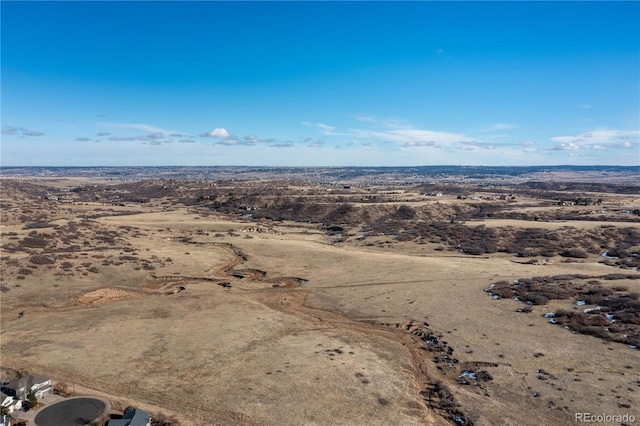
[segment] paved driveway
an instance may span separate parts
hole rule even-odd
[[[90,397],[76,397],[69,398],[45,407],[36,414],[34,422],[38,426],[84,426],[97,418],[102,414],[109,410],[109,403],[101,399]]]

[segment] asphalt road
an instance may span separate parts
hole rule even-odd
[[[106,409],[105,403],[99,399],[89,398],[72,398],[52,405],[45,408],[36,415],[35,422],[37,426],[83,426],[98,418],[101,413]]]

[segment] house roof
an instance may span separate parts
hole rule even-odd
[[[35,384],[39,384],[50,380],[50,378],[45,376],[35,375],[29,375],[21,377],[15,377],[4,386],[9,389],[16,390],[16,391],[23,388],[31,388]]]
[[[5,401],[6,398],[12,398],[12,399],[14,398],[9,395],[5,394],[4,392],[0,392],[0,403]]]
[[[150,422],[151,419],[149,414],[144,411],[139,409],[135,409],[125,414],[122,419],[114,419],[109,422],[109,426],[147,426]]]

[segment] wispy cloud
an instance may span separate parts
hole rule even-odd
[[[579,103],[578,108],[583,109],[589,109],[593,108],[593,105],[589,104],[580,104]]]
[[[88,142],[92,140],[91,138],[87,137],[77,137],[73,140],[75,141],[82,142]]]
[[[250,134],[252,135],[247,135],[242,138],[242,143],[247,145],[266,144],[274,143],[275,141],[274,139],[270,138],[260,138],[255,135],[256,134]]]
[[[1,132],[2,134],[7,135],[16,135],[19,130],[19,129],[12,127],[4,127]]]
[[[39,131],[31,130],[21,127],[15,127],[7,126],[2,129],[1,133],[5,135],[13,135],[32,136],[36,136],[36,137],[45,135],[44,133]]]
[[[98,131],[97,136],[108,136],[111,134],[108,132],[99,132]]]
[[[331,132],[335,130],[335,127],[322,123],[316,123],[316,126],[326,132]]]
[[[464,142],[476,142],[476,139],[462,134],[427,130],[411,128],[411,129],[402,128],[393,130],[376,130],[350,129],[351,134],[356,137],[362,139],[370,139],[384,141],[389,141],[399,143],[406,147],[449,145]]]
[[[154,126],[142,123],[120,123],[104,122],[100,122],[99,125],[107,127],[120,128],[126,128],[131,129],[138,130],[151,133],[160,133],[165,134],[180,133],[173,130],[169,130]]]
[[[428,141],[424,140],[419,140],[417,141],[409,141],[404,143],[403,146],[406,147],[434,147],[438,144],[436,142],[432,140]]]
[[[312,123],[304,121],[301,124],[307,127],[314,127],[320,129],[320,132],[325,135],[339,135],[339,134],[335,132],[335,128],[334,126],[323,123]]]
[[[108,138],[111,141],[133,141],[137,139],[134,137],[124,137],[112,136]]]
[[[294,147],[295,145],[295,143],[294,142],[290,140],[286,140],[286,141],[270,145],[270,147],[277,148],[285,148]]]
[[[564,150],[573,151],[583,149],[605,150],[612,149],[627,149],[640,146],[640,130],[619,130],[599,129],[592,131],[583,133],[573,136],[563,136],[553,137],[549,140],[559,143],[548,149],[554,151]]]
[[[357,121],[372,123],[376,121],[376,119],[372,116],[360,114],[355,114],[354,117]]]
[[[515,129],[519,127],[518,125],[507,123],[499,122],[486,127],[482,130],[485,132],[488,132],[500,130],[506,130]]]

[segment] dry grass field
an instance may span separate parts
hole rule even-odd
[[[468,197],[446,192],[442,197],[424,196],[422,188],[355,187],[345,191],[321,184],[274,183],[267,180],[194,185],[177,181],[146,181],[123,184],[96,180],[2,179],[1,366],[46,374],[117,402],[175,415],[183,425],[437,425],[455,424],[556,425],[573,423],[574,413],[633,414],[640,420],[640,366],[636,341],[640,342],[640,272],[640,218],[633,212],[640,204],[638,195],[588,194],[602,198],[597,206],[559,206],[557,201],[525,194],[506,201],[499,195],[467,189]],[[580,294],[528,304],[514,299],[503,283],[507,296],[497,298],[485,290],[492,284],[545,276],[554,290],[560,281],[581,290],[590,280],[626,302],[594,335],[552,323],[548,314],[562,309],[578,314],[597,305],[575,303]],[[624,325],[625,341],[614,341],[602,333]]]

